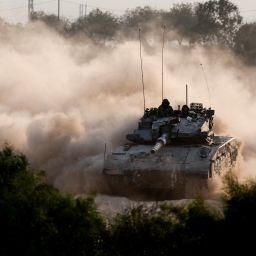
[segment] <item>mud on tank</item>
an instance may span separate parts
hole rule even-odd
[[[228,171],[232,171],[235,167],[237,159],[239,144],[235,138],[224,136],[215,136],[213,132],[213,118],[215,111],[210,108],[208,109],[204,108],[202,103],[191,103],[189,107],[185,104],[181,109],[173,110],[167,99],[164,99],[161,105],[157,108],[146,109],[143,116],[138,123],[138,128],[134,130],[132,134],[127,134],[128,143],[118,147],[105,157],[103,173],[107,179],[112,194],[137,199],[169,199],[192,198],[203,192],[208,190],[208,186],[209,182],[222,176]]]

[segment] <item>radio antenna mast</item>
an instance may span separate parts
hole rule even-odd
[[[140,50],[140,54],[141,68],[142,84],[143,93],[144,109],[144,113],[145,111],[145,88],[144,81],[143,66],[142,51],[141,36],[141,30],[139,27],[139,34]]]
[[[188,85],[186,83],[186,104],[188,107]]]
[[[207,86],[209,100],[210,106],[211,109],[211,97],[210,90],[208,82],[204,69],[202,62],[200,65],[201,66],[205,81]]]
[[[34,11],[34,0],[28,0],[28,20],[31,20],[31,17]]]
[[[162,102],[163,100],[164,91],[163,93],[164,86],[164,69],[163,71],[164,67],[164,55],[165,39],[165,32],[166,28],[164,25],[163,30],[163,40],[162,44],[163,42],[162,47]]]
[[[58,0],[58,20],[60,20],[60,0]]]

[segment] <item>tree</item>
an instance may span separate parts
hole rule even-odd
[[[70,196],[61,194],[58,190],[49,185],[45,184],[42,180],[42,173],[33,171],[29,167],[26,157],[22,154],[17,154],[11,147],[7,146],[0,152],[0,255],[13,255],[17,254],[24,255],[96,255],[101,252],[103,245],[103,239],[105,235],[105,225],[101,217],[97,212],[94,204],[91,199],[74,199]]]
[[[152,29],[156,24],[160,25],[161,22],[160,13],[159,11],[148,6],[143,7],[145,8],[140,7],[130,10],[126,10],[125,14],[121,17],[122,27],[124,34],[127,36],[133,37],[135,34],[136,38],[138,34],[138,29],[141,28],[144,34],[152,30]]]
[[[182,227],[179,222],[174,222],[170,211],[166,215],[162,212],[158,213],[156,208],[143,207],[143,205],[130,209],[125,213],[116,217],[111,227],[111,241],[113,254],[120,255],[166,255],[176,255],[173,253],[177,252],[177,242],[180,238],[179,231],[182,232]]]
[[[49,14],[46,14],[42,11],[38,11],[40,12],[33,12],[31,15],[31,21],[34,22],[38,21],[42,22],[48,26],[50,28],[54,29],[63,34],[67,33],[68,32],[70,28],[70,24],[68,20],[63,18],[62,17],[59,21],[58,16],[57,16],[53,14],[47,15]]]
[[[226,247],[232,252],[236,252],[240,250],[247,252],[254,250],[255,244],[254,234],[256,229],[256,179],[240,183],[237,177],[233,175],[228,175],[225,179],[224,209],[225,221],[223,224],[223,231],[221,235]]]
[[[236,35],[235,40],[235,50],[247,63],[251,64],[256,65],[256,23],[248,23],[250,24],[245,24],[241,26]]]
[[[200,3],[196,6],[195,13],[198,20],[197,25],[195,28],[195,33],[197,33],[201,41],[206,42],[214,43],[214,44],[218,43],[225,46],[234,46],[234,39],[235,35],[241,24],[242,18],[239,13],[238,7],[232,3],[228,0],[211,0],[204,3]]]
[[[3,192],[11,186],[12,182],[17,175],[25,171],[28,165],[28,162],[24,154],[13,154],[13,149],[8,145],[6,145],[0,153],[0,192]]]
[[[199,199],[194,201],[186,207],[179,207],[168,204],[163,204],[160,206],[146,207],[140,206],[130,209],[124,214],[117,216],[111,227],[111,239],[112,249],[115,254],[120,255],[184,255],[196,253],[198,255],[205,255],[205,250],[209,248],[212,243],[212,238],[215,238],[219,227],[218,225],[220,218],[216,213],[207,208],[203,200]]]
[[[197,24],[197,20],[195,14],[194,15],[193,5],[189,4],[176,4],[169,10],[171,11],[163,13],[163,23],[169,28],[173,30],[177,31],[178,34],[176,36],[178,41],[181,46],[183,39],[187,39],[192,42],[194,28]]]
[[[91,11],[88,16],[81,18],[80,18],[75,22],[72,24],[71,33],[75,34],[83,32],[84,33],[95,42],[104,43],[109,40],[113,40],[118,28],[118,19],[110,13],[108,12],[103,12],[98,9],[94,9],[96,10]]]

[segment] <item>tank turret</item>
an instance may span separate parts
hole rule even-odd
[[[146,109],[143,116],[138,124],[138,128],[131,134],[127,134],[127,139],[132,142],[137,143],[154,143],[158,142],[158,147],[162,145],[161,147],[167,144],[192,143],[205,143],[209,144],[213,135],[212,129],[213,127],[213,122],[214,110],[210,109],[204,109],[203,104],[199,103],[190,103],[190,110],[185,104],[181,110],[174,110],[171,114],[167,115],[155,114],[157,112],[151,112],[150,110]],[[164,134],[164,138],[162,139],[162,134]]]

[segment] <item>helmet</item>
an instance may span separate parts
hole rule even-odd
[[[162,104],[163,105],[170,105],[170,101],[169,103],[168,99],[163,99]]]

